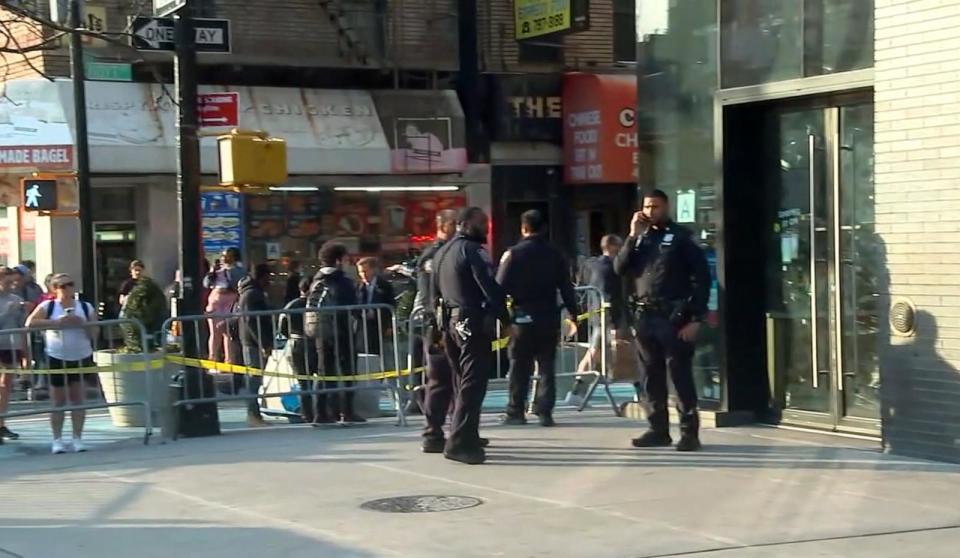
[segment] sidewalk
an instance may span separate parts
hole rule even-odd
[[[705,452],[685,455],[667,449],[641,451],[629,448],[629,438],[640,430],[636,423],[599,411],[558,414],[558,428],[486,426],[483,433],[492,438],[489,464],[471,468],[418,452],[418,417],[404,430],[385,420],[353,427],[310,428],[288,426],[145,447],[133,440],[113,442],[84,455],[16,455],[0,462],[0,555],[26,558],[135,556],[139,558],[179,556],[371,557],[376,556],[636,557],[697,556],[725,558],[892,557],[955,558],[960,540],[960,467],[879,454],[873,442],[755,427],[704,431]],[[482,504],[468,509],[430,513],[386,513],[361,509],[362,503],[381,498],[426,495],[478,498]]]

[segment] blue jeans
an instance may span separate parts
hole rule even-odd
[[[244,345],[242,348],[244,363],[246,367],[258,369],[263,371],[265,364],[262,353],[259,347]],[[263,382],[262,376],[254,375],[247,375],[243,376],[235,376],[235,388],[237,384],[236,380],[246,383],[249,392],[252,396],[258,394]],[[248,416],[260,416],[259,399],[251,399],[248,403]]]

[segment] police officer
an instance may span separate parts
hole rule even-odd
[[[681,436],[677,446],[678,451],[695,451],[700,449],[697,398],[692,371],[695,339],[706,313],[710,282],[710,275],[706,259],[690,230],[671,222],[669,197],[661,190],[654,190],[644,195],[642,209],[633,215],[630,235],[614,261],[615,272],[633,285],[630,303],[639,346],[640,357],[645,369],[645,392],[649,429],[631,442],[636,448],[671,446],[667,405],[668,393],[666,379],[668,372],[677,394]]]
[[[431,286],[433,279],[433,260],[436,254],[456,233],[457,211],[450,209],[439,211],[436,217],[436,241],[423,252],[417,262],[417,293],[414,304],[414,311],[421,310],[425,323],[424,352],[427,370],[427,382],[424,395],[423,409],[426,425],[423,433],[422,452],[427,453],[442,453],[445,445],[443,428],[453,397],[453,377],[451,368],[443,352],[436,316],[436,302],[432,295]]]
[[[516,334],[510,345],[510,396],[505,416],[501,420],[502,424],[513,425],[526,424],[525,407],[535,361],[538,365],[539,381],[534,407],[541,425],[547,427],[555,425],[552,415],[556,397],[555,359],[560,334],[561,318],[557,302],[557,291],[561,296],[564,306],[572,319],[567,321],[567,336],[575,336],[578,306],[566,259],[543,235],[544,221],[542,214],[535,209],[521,214],[521,228],[522,240],[503,254],[497,276],[498,281],[513,300],[512,311]]]
[[[436,253],[433,260],[434,278],[432,292],[439,302],[443,346],[454,376],[455,406],[449,438],[445,444],[444,455],[448,459],[469,464],[479,464],[485,462],[485,452],[478,432],[482,402],[486,393],[488,376],[493,366],[492,343],[494,339],[496,320],[501,320],[508,335],[512,332],[506,307],[504,293],[493,277],[491,261],[483,246],[488,230],[488,217],[479,207],[469,207],[460,213],[457,220],[457,235]]]

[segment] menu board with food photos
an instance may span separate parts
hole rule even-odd
[[[243,196],[232,192],[202,192],[201,197],[202,225],[202,239],[204,253],[208,255],[220,253],[229,248],[237,248],[243,253],[244,236],[243,209]]]
[[[447,209],[458,209],[463,207],[465,203],[465,197],[460,193],[449,193],[447,194],[425,194],[387,195],[382,197],[380,207],[381,213],[382,231],[384,236],[394,238],[415,239],[419,238],[432,237],[436,231],[435,217],[438,212]]]

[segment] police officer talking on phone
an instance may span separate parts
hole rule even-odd
[[[469,464],[482,464],[486,457],[478,431],[482,404],[487,389],[488,375],[494,366],[492,344],[496,334],[496,321],[500,319],[508,336],[512,334],[503,290],[494,279],[490,257],[483,246],[488,232],[488,218],[481,208],[469,207],[460,212],[457,221],[457,234],[437,252],[433,260],[434,279],[433,294],[438,303],[438,312],[444,350],[454,375],[455,407],[449,437],[445,444],[444,455],[448,459]]]
[[[503,254],[496,278],[513,300],[512,312],[516,333],[510,345],[510,395],[506,413],[501,422],[507,425],[526,425],[525,406],[535,362],[538,366],[539,382],[534,406],[541,425],[547,427],[554,426],[553,411],[556,399],[555,361],[561,326],[561,317],[557,302],[558,291],[570,317],[565,324],[565,334],[569,337],[576,335],[576,319],[579,313],[577,301],[567,262],[561,252],[549,243],[543,235],[544,221],[541,211],[531,210],[521,214],[521,228],[522,240]]]
[[[645,369],[645,402],[650,429],[631,443],[638,448],[670,446],[672,442],[669,429],[667,376],[668,372],[677,393],[681,437],[677,445],[677,451],[695,451],[700,449],[697,397],[692,371],[695,340],[706,313],[710,282],[710,275],[705,256],[691,231],[671,221],[669,197],[659,189],[644,194],[641,211],[635,213],[630,224],[630,234],[614,263],[614,271],[633,286],[629,304],[634,321],[641,360]]]

